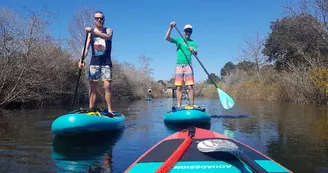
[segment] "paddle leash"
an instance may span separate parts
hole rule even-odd
[[[79,71],[78,79],[77,82],[74,94],[73,103],[72,105],[73,109],[74,109],[76,97],[77,96],[77,92],[79,84],[79,82],[81,74],[82,68],[80,68]],[[88,33],[86,33],[85,42],[84,41],[84,46],[81,59],[81,63],[83,63],[85,57],[84,53],[85,54],[86,45],[88,37]]]
[[[192,142],[192,138],[194,137],[195,133],[195,128],[193,127],[189,127],[187,130],[189,131],[188,135],[181,145],[177,148],[177,149],[164,163],[164,164],[159,167],[155,172],[156,173],[166,173],[170,171],[175,164],[176,164],[186,151],[188,149]]]
[[[201,62],[194,51],[192,51],[192,53],[200,64],[208,76],[208,77],[212,83],[213,83],[217,90],[219,98],[223,107],[226,109],[229,109],[233,107],[234,105],[234,101],[229,95],[219,88],[218,87],[211,77],[210,76],[209,74],[202,63]],[[179,34],[183,39],[185,43],[189,46],[186,40],[177,28],[175,25],[175,28]]]

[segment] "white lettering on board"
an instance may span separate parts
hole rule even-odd
[[[175,165],[173,169],[223,169],[230,168],[233,166],[231,165],[195,165],[179,166]]]

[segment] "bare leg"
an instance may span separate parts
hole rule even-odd
[[[112,113],[111,100],[111,85],[110,81],[106,80],[104,82],[105,95],[105,99],[107,104],[109,114],[110,113]]]
[[[177,86],[177,95],[178,107],[181,107],[182,97],[182,87],[181,86]]]
[[[90,94],[89,103],[89,107],[91,108],[95,108],[96,101],[96,97],[97,91],[98,82],[92,81],[90,81],[90,91],[89,96]]]
[[[190,104],[193,105],[194,105],[194,95],[193,86],[191,85],[189,86],[188,87],[189,92],[189,96]]]

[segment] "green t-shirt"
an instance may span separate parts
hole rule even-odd
[[[177,58],[176,63],[179,64],[192,64],[191,57],[192,53],[188,48],[188,47],[182,38],[172,38],[172,40],[171,42],[176,44],[177,49]],[[197,50],[197,46],[195,42],[192,39],[188,38],[186,39],[189,46],[193,47],[194,50]]]

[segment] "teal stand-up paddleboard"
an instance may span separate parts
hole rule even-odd
[[[114,131],[122,129],[124,127],[126,119],[124,115],[119,112],[114,112],[115,116],[107,116],[107,109],[101,109],[80,109],[61,116],[56,119],[52,124],[51,128],[52,132],[56,135],[65,134],[73,134],[93,132],[97,132]]]
[[[183,105],[179,108],[177,108],[173,107],[172,110],[164,114],[164,122],[167,123],[210,123],[210,115],[203,109],[196,105],[191,106],[189,105]]]

